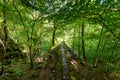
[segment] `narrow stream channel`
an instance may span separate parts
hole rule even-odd
[[[66,58],[66,53],[63,43],[61,46],[61,57],[62,69],[62,76],[63,80],[69,80],[68,70],[68,66]]]

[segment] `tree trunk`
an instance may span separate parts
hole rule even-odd
[[[7,24],[7,7],[6,9],[7,4],[7,0],[3,0],[3,11],[2,9],[3,17],[3,22],[2,22],[3,24],[2,29],[3,29],[4,39],[6,41],[4,46],[4,44],[2,40],[0,38],[0,43],[1,43],[3,48],[2,51],[2,57],[1,55],[2,61],[2,65],[1,76],[4,72],[4,56],[6,53],[5,47],[6,47],[6,43],[8,39],[8,35]],[[2,35],[2,34],[1,33],[1,35]]]
[[[5,46],[2,40],[0,38],[0,42],[3,48],[1,52],[2,52],[1,60],[2,64],[1,72],[0,76],[1,75],[4,73],[4,56],[6,53],[6,51]]]
[[[107,42],[107,41],[106,39],[104,43],[101,51],[102,51],[102,54],[104,52]]]
[[[56,21],[54,21],[53,29],[52,40],[52,48],[55,44],[55,36],[57,27],[56,26]]]
[[[94,61],[93,67],[96,67],[98,63],[98,57],[99,57],[98,53],[101,42],[103,33],[103,27],[102,27],[100,35],[100,38],[97,46],[96,53],[97,53],[95,59],[95,63]]]
[[[80,27],[79,25],[78,37],[78,58],[80,58],[80,53],[81,55],[80,50]]]
[[[3,14],[3,28],[5,41],[7,41],[8,37],[8,33],[7,24],[7,7],[6,9],[7,4],[7,0],[3,0],[3,5],[4,3],[3,8],[3,12],[2,10]]]
[[[82,48],[83,60],[83,64],[87,63],[86,62],[86,57],[85,52],[84,41],[85,43],[84,38],[84,26],[85,28],[84,23],[83,21],[82,26]]]
[[[74,45],[75,47],[74,43],[75,33],[75,29],[73,33],[73,38],[72,47],[73,53],[74,51]]]

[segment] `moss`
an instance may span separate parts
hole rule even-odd
[[[65,44],[61,44],[59,45],[51,51],[50,55],[51,54],[52,57],[53,55],[54,59],[49,59],[53,61],[52,62],[50,61],[52,63],[54,71],[56,72],[54,72],[54,76],[53,80],[62,80],[64,74],[66,76],[71,80],[75,80],[73,79],[78,80],[79,80],[80,77],[79,76],[77,69],[76,70],[75,66],[80,64],[77,62],[80,62],[76,60],[79,60],[75,58],[77,57],[72,56],[72,57],[71,59],[71,55],[76,55],[72,53],[74,52],[70,52],[73,50],[69,50],[71,49]],[[66,58],[67,67],[68,69],[64,71],[63,70],[63,65],[61,60],[62,56],[62,52],[61,47],[62,45],[65,51],[65,58],[66,56],[65,60]],[[77,63],[74,65],[70,62],[73,60]]]

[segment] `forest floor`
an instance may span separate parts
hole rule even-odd
[[[3,68],[5,68],[4,75],[3,74],[0,78],[0,80],[55,80],[51,69],[46,63],[38,64],[38,63],[33,66],[35,67],[31,69],[29,64],[27,63],[23,60],[18,60],[20,61],[13,61],[13,63],[8,65]],[[95,68],[88,66],[81,66],[81,70],[78,74],[79,77],[80,75],[80,79],[79,80],[120,80],[120,73],[112,72],[113,73],[108,73],[101,70],[98,69],[100,68]],[[71,80],[77,80],[79,79],[76,79],[73,77],[72,76]],[[56,79],[59,80],[61,79]]]

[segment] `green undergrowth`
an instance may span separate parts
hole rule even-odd
[[[2,76],[1,77],[2,80],[17,80],[18,79],[23,75],[27,74],[25,71],[26,68],[27,70],[27,66],[24,61],[25,60],[19,59],[13,59],[11,62],[11,64],[7,65],[4,66],[4,72]]]
[[[12,60],[12,63],[8,65],[4,66],[5,70],[3,75],[0,78],[0,80],[44,80],[42,79],[47,80],[61,80],[62,78],[62,66],[60,62],[59,63],[56,57],[55,63],[54,66],[53,64],[54,68],[52,68],[52,63],[50,63],[47,61],[46,61],[42,63],[35,63],[33,68],[30,68],[30,67],[29,63],[24,60],[20,59],[16,59]],[[83,66],[80,64],[78,64],[79,66],[78,70],[75,69],[75,65],[71,65],[70,62],[68,63],[69,67],[68,74],[70,78],[70,80],[120,80],[120,71],[119,73],[120,66],[110,63],[108,63],[105,65],[100,65],[100,64],[95,68],[91,67],[93,66],[87,65]]]

